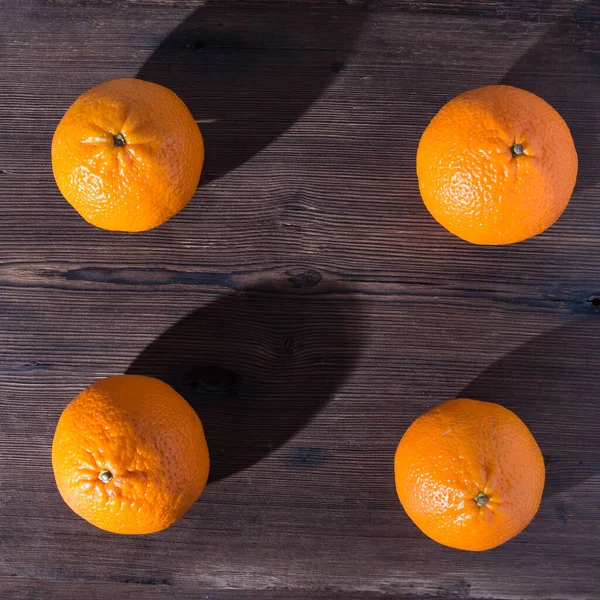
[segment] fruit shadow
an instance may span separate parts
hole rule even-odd
[[[203,422],[211,457],[210,481],[217,481],[249,467],[279,447],[306,425],[343,385],[352,371],[361,347],[361,310],[358,300],[302,293],[279,293],[259,287],[254,291],[224,296],[183,318],[147,347],[130,366],[128,373],[150,375],[166,381],[191,403]]]
[[[566,491],[600,472],[600,378],[598,374],[597,347],[600,334],[600,317],[575,317],[572,323],[539,336],[498,360],[461,391],[461,396],[499,403],[514,411],[528,426],[541,448],[547,467],[545,493],[551,494]]]
[[[600,172],[597,167],[597,157],[600,152],[600,125],[598,117],[600,107],[598,103],[600,96],[600,63],[597,52],[598,21],[600,17],[600,2],[588,0],[577,4],[569,16],[550,28],[546,34],[514,64],[501,83],[526,89],[540,96],[552,105],[564,118],[571,130],[579,157],[578,190],[595,186],[600,180]]]
[[[169,34],[138,72],[137,77],[164,85],[176,92],[186,103],[199,125],[205,139],[206,159],[202,184],[223,176],[244,163],[286,131],[319,97],[344,67],[367,13],[363,7],[330,0],[320,3],[302,0],[293,3],[270,0],[258,3],[229,0],[209,0]]]

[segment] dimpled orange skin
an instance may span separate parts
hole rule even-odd
[[[131,232],[147,230],[162,224],[186,206],[198,186],[204,159],[203,139],[195,121],[185,104],[176,94],[163,86],[137,79],[125,78],[100,84],[80,96],[68,110],[57,127],[52,142],[52,165],[55,179],[62,194],[87,222],[104,229]]]
[[[578,158],[569,128],[559,114],[541,98],[522,89],[501,85],[493,85],[463,93],[446,104],[433,119],[422,136],[417,153],[417,172],[421,194],[426,207],[437,221],[455,235],[474,244],[496,245],[519,242],[544,231],[554,223],[566,208],[574,189],[578,168]],[[522,154],[514,156],[511,148],[521,151],[522,146]]]
[[[545,477],[544,461],[537,443],[524,423],[511,411],[497,404],[467,399],[457,399],[442,404],[421,416],[408,428],[401,440],[395,455],[395,475],[397,492],[401,503],[407,514],[424,533],[441,544],[462,550],[479,551],[490,549],[507,541],[522,531],[535,516],[541,500]]]
[[[204,489],[209,471],[209,456],[202,425],[196,413],[183,397],[161,380],[143,376],[122,375],[105,378],[93,384],[76,397],[65,409],[58,423],[52,449],[52,462],[58,490],[69,507],[81,517],[103,530],[123,534],[147,534],[165,529],[185,514]],[[108,471],[111,479],[106,482],[101,479]]]

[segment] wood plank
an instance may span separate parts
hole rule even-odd
[[[0,348],[0,591],[1,598],[157,598],[371,600],[378,598],[585,599],[596,597],[600,579],[600,473],[599,384],[595,360],[600,321],[598,172],[600,95],[600,13],[592,0],[318,2],[134,0],[102,3],[79,0],[29,0],[3,6],[0,39]],[[579,185],[566,212],[549,232],[514,247],[478,248],[459,241],[434,223],[419,199],[413,159],[422,130],[442,103],[465,89],[500,82],[521,86],[542,95],[560,110],[572,129],[580,157]],[[91,381],[123,371],[161,376],[185,395],[203,419],[212,455],[211,483],[187,516],[166,532],[146,537],[116,537],[94,529],[66,508],[55,488],[49,458],[55,424],[66,403]],[[138,235],[107,233],[86,225],[59,195],[52,178],[49,149],[52,132],[65,109],[86,88],[110,78],[136,75],[167,84],[183,96],[206,135],[207,162],[202,184],[189,206],[163,227]],[[525,420],[540,443],[547,465],[547,485],[539,514],[521,536],[488,554],[460,553],[428,541],[405,516],[395,496],[391,463],[399,437],[414,418],[438,402],[462,395],[502,402]]]

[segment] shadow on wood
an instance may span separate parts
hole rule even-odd
[[[579,157],[579,170],[577,188],[592,187],[600,181],[596,158],[600,152],[600,126],[598,97],[600,99],[600,63],[597,46],[597,38],[600,33],[600,8],[596,0],[579,3],[569,18],[551,28],[511,69],[503,79],[501,83],[526,89],[545,99],[560,113],[570,127]]]
[[[537,337],[495,362],[460,393],[462,397],[497,402],[514,411],[527,425],[538,442],[546,460],[547,469],[545,493],[550,494],[565,491],[600,472],[600,382],[597,365],[597,349],[600,336],[600,317],[575,317],[574,322]]]
[[[137,74],[139,78],[162,84],[176,92],[188,105],[204,136],[206,149],[206,159],[202,182],[206,183],[235,169],[276,139],[300,117],[331,83],[342,69],[358,35],[366,12],[364,8],[330,0],[318,4],[302,0],[292,3],[270,0],[261,3],[226,0],[211,0],[198,9],[172,32],[156,50]]]
[[[337,391],[352,371],[361,346],[361,322],[359,301],[319,295],[255,291],[225,296],[183,318],[146,348],[130,367],[128,372],[158,377],[170,384],[190,402],[203,421],[211,456],[210,481],[219,480],[250,466],[284,443],[309,422],[311,418]]]

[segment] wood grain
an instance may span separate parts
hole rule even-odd
[[[600,8],[594,0],[304,1],[30,0],[1,3],[0,38],[0,495],[0,597],[4,598],[113,598],[372,600],[383,598],[591,599],[600,587],[600,418],[596,347],[600,332],[600,211],[597,161],[600,154]],[[463,90],[501,81],[540,93],[559,110],[572,129],[580,159],[580,174],[572,202],[557,224],[538,238],[510,247],[478,248],[457,240],[433,222],[419,198],[413,160],[421,131],[443,103]],[[181,390],[204,420],[213,457],[212,482],[185,518],[163,533],[148,537],[120,537],[99,532],[70,512],[55,490],[49,451],[56,421],[67,402],[96,378],[129,371],[160,375]],[[57,121],[78,94],[105,79],[137,75],[170,85],[185,97],[208,140],[206,170],[196,197],[182,213],[155,231],[133,235],[103,232],[86,225],[60,196],[52,177],[49,146]],[[547,485],[539,514],[525,532],[506,545],[484,554],[463,553],[438,546],[424,537],[407,518],[395,497],[392,458],[400,436],[416,415],[459,394],[497,401],[515,410],[533,430],[547,461]]]

